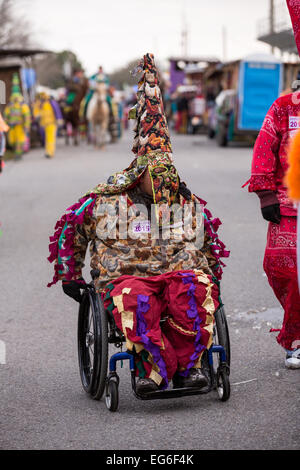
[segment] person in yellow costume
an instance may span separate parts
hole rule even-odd
[[[15,154],[15,159],[19,159],[23,156],[27,135],[29,134],[31,122],[31,115],[29,106],[25,102],[21,93],[18,73],[13,75],[12,90],[9,102],[4,111],[4,117],[9,127],[8,138],[8,142]]]
[[[57,130],[58,126],[62,124],[62,115],[59,107],[57,103],[53,100],[47,94],[43,92],[38,96],[36,104],[34,107],[34,116],[38,119],[41,130],[44,138],[45,146],[45,158],[52,158],[55,156],[56,146],[56,142]]]

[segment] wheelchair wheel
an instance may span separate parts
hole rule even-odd
[[[230,365],[231,359],[230,342],[228,326],[225,313],[224,307],[220,307],[217,311],[215,315],[215,336],[214,341],[215,343],[224,347],[226,354],[226,362],[229,367]]]
[[[114,380],[109,380],[107,383],[106,387],[106,391],[105,400],[107,408],[112,412],[114,412],[117,410],[119,401],[118,386],[118,382]]]
[[[222,370],[222,369],[218,371],[217,376],[217,380],[216,387],[218,395],[220,400],[224,402],[228,400],[230,396],[230,384],[228,372],[226,369]]]
[[[78,353],[80,374],[83,387],[86,392],[94,399],[98,400],[102,397],[105,387],[105,383],[107,374],[108,356],[108,330],[106,314],[100,296],[91,288],[85,292],[79,309],[78,324]]]

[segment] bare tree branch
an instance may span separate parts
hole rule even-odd
[[[31,45],[31,27],[29,23],[26,19],[21,18],[17,16],[14,10],[15,4],[18,3],[14,0],[0,0],[0,48],[17,47],[21,47],[25,48]]]

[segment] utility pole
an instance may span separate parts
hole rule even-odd
[[[188,30],[186,22],[184,17],[183,23],[183,27],[181,35],[182,42],[181,40],[182,48],[182,53],[183,57],[187,57],[188,53]]]
[[[182,26],[181,39],[182,53],[183,57],[187,57],[188,53],[188,27],[186,17],[186,8],[185,1],[184,4],[182,6]]]
[[[274,0],[270,0],[270,34],[274,33],[274,25],[275,9]],[[271,46],[271,51],[273,55],[274,52],[274,46]]]
[[[225,26],[223,24],[222,31],[222,48],[223,62],[226,62],[227,58],[227,30]]]

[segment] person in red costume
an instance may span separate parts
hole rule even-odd
[[[278,343],[286,350],[285,366],[289,368],[300,368],[300,298],[297,279],[296,233],[297,221],[297,212],[293,202],[289,199],[285,180],[285,176],[288,169],[288,152],[291,138],[300,128],[300,93],[296,92],[279,97],[271,106],[266,116],[254,147],[249,192],[254,192],[259,196],[262,215],[269,223],[266,247],[263,266],[268,278],[269,283],[284,310],[284,315],[282,327],[277,338]],[[300,45],[300,0],[288,0],[287,3],[293,24],[298,50]],[[297,357],[295,361],[295,352]]]

